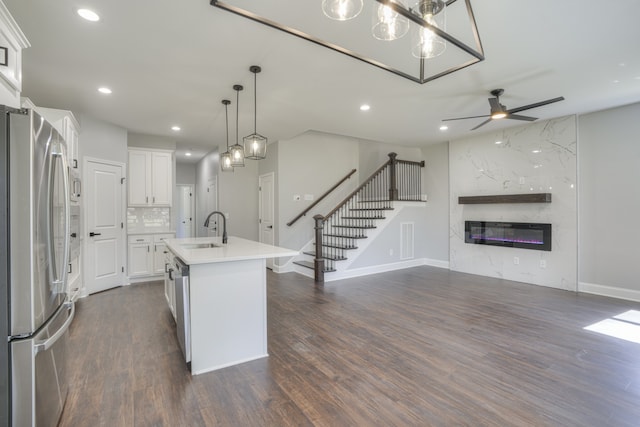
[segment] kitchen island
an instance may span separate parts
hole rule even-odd
[[[268,356],[267,345],[266,258],[295,256],[299,252],[237,237],[230,236],[226,245],[217,237],[203,238],[169,239],[165,242],[171,254],[188,266],[189,273],[188,288],[189,309],[185,318],[190,332],[191,373],[195,375]]]

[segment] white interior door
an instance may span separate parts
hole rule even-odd
[[[215,177],[210,179],[207,185],[206,204],[206,210],[205,217],[213,211],[217,210],[218,203],[217,186],[217,178]],[[208,237],[215,236],[219,236],[221,233],[221,231],[219,232],[218,222],[220,219],[219,215],[215,215],[210,219],[209,227],[206,232]]]
[[[86,287],[89,294],[124,285],[124,230],[122,202],[123,198],[123,188],[124,166],[107,162],[87,160],[85,166],[86,233],[85,237],[86,245]]]
[[[176,232],[178,238],[188,238],[193,237],[193,215],[194,207],[193,186],[189,185],[177,185],[178,197],[177,216],[176,214],[177,222]]]
[[[274,243],[274,227],[275,223],[274,216],[274,172],[259,176],[259,238],[261,243],[273,245]],[[269,258],[266,260],[267,264],[267,268],[273,269],[273,258]]]

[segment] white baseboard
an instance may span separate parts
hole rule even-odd
[[[450,265],[449,261],[440,260],[424,258],[424,265],[430,266],[447,269],[450,269]]]
[[[419,259],[415,259],[393,263],[359,268],[334,272],[325,274],[325,282],[357,277],[373,274],[409,268],[413,267],[426,265],[426,259],[421,258]]]
[[[578,282],[578,292],[582,292],[621,299],[640,302],[640,290],[634,290],[609,286],[583,282]]]

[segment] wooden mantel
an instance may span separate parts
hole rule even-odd
[[[551,203],[552,198],[550,193],[526,193],[522,194],[509,194],[497,195],[475,196],[460,196],[458,200],[458,204],[486,204],[509,203]]]

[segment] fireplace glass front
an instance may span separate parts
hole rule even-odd
[[[551,224],[537,223],[492,222],[482,221],[465,221],[465,243],[480,244],[548,251],[551,251],[551,233],[552,229]]]

